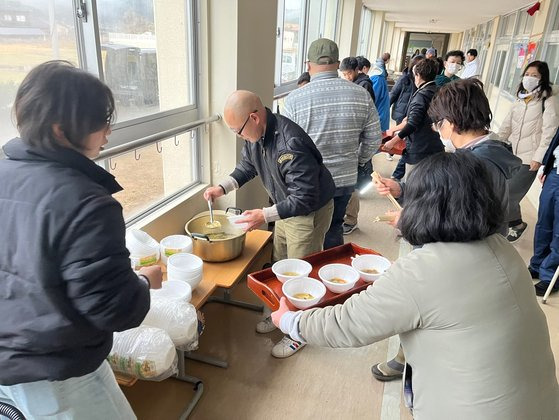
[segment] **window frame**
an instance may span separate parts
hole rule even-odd
[[[188,48],[190,52],[188,60],[191,64],[191,73],[190,88],[192,93],[193,103],[188,105],[135,118],[115,123],[112,130],[106,150],[131,142],[139,138],[165,131],[184,124],[198,120],[200,116],[200,76],[201,72],[199,54],[200,46],[199,0],[181,0],[188,4],[186,18],[189,23],[190,28]],[[81,19],[75,15],[75,19],[79,64],[84,69],[104,80],[101,50],[100,33],[97,11],[97,0],[84,0],[85,7],[87,14],[87,20]],[[78,11],[80,0],[73,0],[74,9]]]
[[[285,6],[286,0],[278,0],[278,16],[276,25],[276,52],[275,63],[274,86],[274,97],[278,97],[286,94],[293,90],[297,87],[296,81],[300,74],[305,71],[306,55],[309,44],[309,23],[310,19],[315,17],[310,16],[311,0],[300,0],[301,4],[302,15],[300,33],[300,43],[299,50],[297,54],[298,60],[301,64],[300,68],[296,69],[297,78],[284,82],[281,81],[282,74],[283,44],[283,34],[285,15]],[[321,0],[319,31],[319,36],[324,36],[326,18],[325,17],[328,10],[328,0]],[[336,10],[334,34],[333,39],[336,40],[339,32],[341,12],[342,0],[335,0]]]

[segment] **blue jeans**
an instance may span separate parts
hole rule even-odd
[[[534,271],[539,273],[539,279],[546,283],[550,282],[559,264],[559,176],[554,168],[551,173],[547,175],[539,200],[538,220],[535,228],[534,247],[534,254],[530,261],[530,268]]]
[[[21,411],[27,419],[40,420],[68,420],[73,419],[80,420],[109,419],[137,419],[130,405],[119,387],[107,361],[104,361],[96,371],[80,377],[75,377],[60,381],[54,381],[50,382],[45,380],[7,386],[0,386],[0,401],[13,405]]]
[[[330,227],[326,234],[324,242],[324,250],[344,244],[343,235],[343,224],[347,206],[352,194],[346,194],[334,197],[334,208]]]
[[[404,152],[399,160],[395,169],[391,176],[396,179],[400,180],[404,177],[405,173],[406,153]]]

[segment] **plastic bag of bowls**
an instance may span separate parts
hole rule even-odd
[[[201,258],[193,254],[181,253],[170,255],[167,261],[167,276],[168,280],[182,281],[188,283],[194,291],[202,279],[203,273],[203,262]]]
[[[183,300],[155,297],[152,295],[151,306],[142,324],[148,326],[162,329],[168,334],[175,346],[187,351],[195,350],[198,346],[198,319],[196,310],[193,305]]]
[[[183,235],[173,235],[163,238],[160,242],[160,247],[161,261],[166,265],[168,257],[174,254],[181,253],[192,253],[193,248],[193,244],[192,240],[189,236]]]
[[[190,302],[192,297],[192,290],[191,286],[187,282],[175,280],[167,280],[162,283],[162,287],[159,289],[150,289],[151,299],[160,298],[170,300],[176,300],[186,302]]]
[[[142,267],[153,265],[158,262],[160,255],[160,245],[156,240],[146,233],[140,230],[134,229],[129,229],[126,233],[126,246],[130,253],[130,257],[134,270],[138,270]]]
[[[114,333],[113,340],[113,346],[107,359],[109,362],[113,371],[118,372],[144,380],[161,381],[177,373],[177,366],[178,360],[176,350],[172,340],[164,330],[147,326],[142,326],[121,332]]]

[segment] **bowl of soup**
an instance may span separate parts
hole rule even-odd
[[[391,262],[387,259],[381,256],[377,255],[361,255],[352,259],[352,267],[358,271],[362,280],[369,282],[372,282],[379,278],[391,265]]]
[[[288,280],[282,285],[282,291],[286,298],[298,309],[306,309],[317,304],[323,298],[326,293],[326,288],[323,283],[315,279],[308,277],[301,277]]]
[[[342,293],[347,291],[354,287],[355,283],[359,280],[360,276],[359,272],[349,265],[343,264],[329,264],[320,268],[318,275],[328,290],[334,293]]]
[[[286,259],[275,262],[272,267],[272,271],[276,276],[281,283],[284,283],[289,280],[296,278],[303,277],[307,277],[312,270],[312,265],[304,260],[296,259]]]

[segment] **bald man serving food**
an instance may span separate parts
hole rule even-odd
[[[300,258],[312,253],[321,251],[325,235],[330,225],[333,208],[334,183],[330,173],[323,164],[322,156],[309,136],[295,123],[280,115],[275,115],[263,105],[259,97],[252,92],[239,90],[233,93],[227,99],[224,110],[224,120],[233,132],[245,140],[241,160],[229,177],[216,186],[208,188],[204,194],[204,198],[212,200],[241,187],[247,182],[258,175],[272,200],[275,204],[270,207],[245,211],[245,218],[238,223],[248,223],[248,230],[254,229],[265,222],[275,222],[273,261],[288,258]]]

